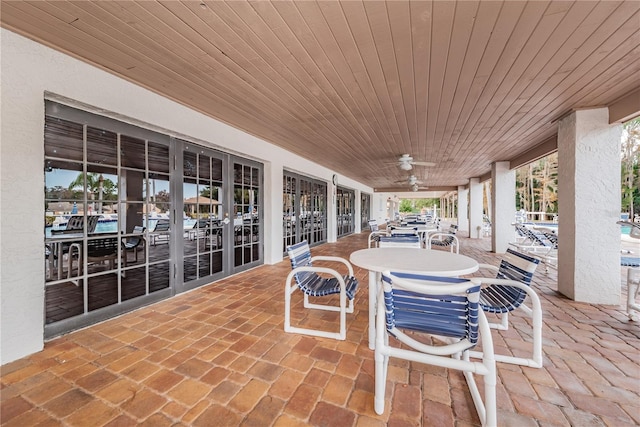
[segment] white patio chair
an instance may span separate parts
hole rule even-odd
[[[380,237],[389,235],[385,230],[381,230],[378,225],[376,219],[369,220],[370,231],[371,231],[368,237],[368,248],[376,247],[380,246],[378,244]]]
[[[531,339],[532,343],[532,354],[530,358],[517,357],[508,355],[495,354],[495,361],[538,368],[543,367],[542,350],[542,310],[539,298],[530,285],[539,260],[526,254],[520,253],[509,248],[501,262],[499,267],[486,264],[480,264],[480,269],[486,269],[496,273],[496,278],[474,278],[482,283],[482,288],[480,296],[480,305],[483,311],[496,314],[501,319],[499,323],[489,323],[489,327],[500,330],[508,330],[508,313],[519,308],[531,317],[532,327]],[[483,357],[480,353],[470,352],[471,357]],[[528,295],[531,307],[523,303]]]
[[[377,414],[384,413],[386,381],[389,359],[391,357],[463,371],[477,412],[482,425],[493,426],[497,425],[496,394],[496,368],[493,356],[493,344],[490,329],[484,314],[478,307],[480,284],[467,279],[447,278],[384,271],[382,275],[382,283],[377,300],[375,360],[375,386],[374,409]],[[469,360],[469,350],[480,341],[482,346],[482,362]],[[420,339],[424,334],[434,335],[447,341],[442,345],[436,345]],[[473,375],[482,375],[484,379],[484,402]],[[406,347],[391,346],[389,337],[393,337]],[[407,331],[416,331],[420,334],[410,335]],[[414,402],[419,406],[423,402]]]
[[[296,333],[341,340],[346,339],[346,313],[354,313],[354,300],[358,282],[354,275],[353,269],[350,263],[343,258],[330,256],[318,256],[312,257],[310,251],[308,243],[304,241],[286,248],[291,262],[292,270],[287,276],[285,288],[285,317],[284,328],[285,332]],[[291,295],[296,289],[300,289],[304,295],[304,308],[332,311],[338,311],[340,315],[340,329],[338,333],[291,326]],[[319,297],[334,294],[340,294],[340,307],[310,303],[309,296]],[[316,267],[312,265],[312,261],[328,261],[341,263],[347,267],[348,275],[342,275],[336,270],[325,267]],[[318,273],[328,275],[331,277],[322,277]],[[347,308],[347,298],[350,302]]]
[[[450,248],[450,252],[459,253],[459,241],[456,234],[458,227],[452,224],[447,232],[440,232],[430,233],[426,240],[428,249],[432,249],[433,247]]]

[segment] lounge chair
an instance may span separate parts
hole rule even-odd
[[[549,230],[530,228],[522,224],[514,224],[517,234],[524,237],[518,242],[512,242],[508,244],[522,252],[526,252],[542,261],[545,266],[547,272],[549,267],[557,268],[558,258],[557,252],[558,248],[558,236]]]
[[[542,352],[542,310],[539,298],[530,285],[536,268],[540,261],[536,258],[513,250],[509,248],[498,267],[486,264],[480,264],[480,269],[486,269],[496,273],[496,278],[474,278],[482,283],[482,289],[480,295],[480,305],[483,311],[496,314],[500,319],[500,323],[489,323],[489,327],[500,330],[508,330],[508,313],[519,308],[531,317],[532,327],[532,354],[531,358],[525,358],[495,354],[496,361],[538,368],[543,367]],[[523,303],[528,295],[531,308]],[[470,352],[472,357],[483,357],[478,353]]]
[[[346,340],[346,313],[354,313],[354,300],[359,281],[354,276],[353,266],[345,259],[331,256],[318,256],[312,257],[308,244],[305,240],[297,244],[286,247],[291,262],[292,270],[287,276],[285,288],[285,317],[284,328],[285,332],[296,333],[341,340]],[[322,330],[296,327],[291,325],[291,295],[296,289],[300,289],[304,295],[304,308],[332,311],[340,312],[339,332],[330,332]],[[339,306],[315,304],[309,302],[309,296],[319,297],[339,294]],[[348,271],[347,275],[342,275],[336,270],[326,267],[313,266],[312,261],[326,261],[340,263],[344,265]],[[322,278],[318,273],[331,276]],[[347,308],[347,298],[350,302]]]
[[[384,271],[382,275],[382,286],[379,291],[377,301],[375,360],[375,382],[374,409],[377,414],[384,413],[386,381],[390,357],[463,371],[482,425],[493,426],[497,425],[496,392],[496,370],[491,332],[484,314],[478,306],[480,286],[469,279],[447,278]],[[482,346],[482,358],[480,362],[470,360],[468,351],[480,342]],[[442,346],[427,342],[425,334],[434,335],[446,341]],[[484,380],[484,402],[473,375],[482,375]],[[403,347],[390,345],[390,337],[396,338]],[[423,404],[419,401],[413,405]]]
[[[156,245],[161,242],[169,243],[170,237],[170,220],[158,220],[153,231],[149,235],[151,241],[151,245],[155,246]]]

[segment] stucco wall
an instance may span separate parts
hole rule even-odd
[[[257,160],[265,163],[265,264],[282,261],[282,232],[281,219],[282,169],[286,168],[330,182],[334,172],[218,121],[196,112],[99,69],[3,29],[0,33],[1,62],[0,203],[0,365],[43,349],[44,283],[43,232],[44,198],[43,146],[44,99],[68,99],[72,105],[86,104],[87,109],[109,116],[156,130],[197,139],[210,146]],[[339,184],[372,194],[373,190],[345,177],[339,177]],[[373,195],[373,205],[377,206],[383,195]],[[330,225],[334,210],[332,201],[329,205]]]
[[[572,300],[598,304],[620,304],[620,229],[616,222],[620,217],[621,200],[620,159],[621,125],[609,125],[607,107],[587,110],[579,110],[560,120],[558,128],[558,180],[559,242],[558,255],[560,263],[558,270],[558,290]],[[575,197],[565,197],[571,194]]]

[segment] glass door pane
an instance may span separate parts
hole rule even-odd
[[[212,280],[216,277],[225,273],[225,230],[222,214],[227,210],[223,208],[224,185],[223,174],[224,154],[186,143],[183,152],[182,204],[183,226],[183,245],[182,276],[183,284],[187,287],[197,286]]]
[[[262,178],[262,169],[261,165],[246,160],[234,159],[233,164],[233,217],[232,221],[233,227],[233,257],[232,261],[233,273],[261,263],[263,249],[262,238],[263,234],[262,213],[262,196],[261,192]]]

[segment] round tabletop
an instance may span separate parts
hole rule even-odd
[[[478,262],[471,258],[466,256],[444,251],[412,248],[371,248],[355,251],[350,256],[350,262],[357,266],[371,271],[380,272],[387,270],[406,273],[416,273],[450,277],[459,276],[472,273],[478,270],[479,266]]]

